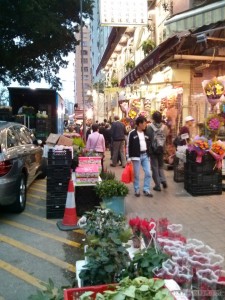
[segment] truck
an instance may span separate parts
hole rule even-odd
[[[13,120],[16,122],[22,123],[29,128],[33,130],[37,139],[41,139],[44,143],[50,133],[63,134],[64,124],[65,105],[63,99],[56,90],[52,89],[42,88],[33,89],[25,87],[8,87],[9,95],[9,104],[12,109]]]

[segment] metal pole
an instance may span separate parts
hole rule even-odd
[[[83,9],[83,5],[82,0],[80,0],[80,28],[81,52],[81,78],[82,94],[83,112],[83,138],[85,143],[86,141],[86,125],[85,108],[85,103],[84,86],[84,79],[83,72],[84,74],[83,67],[83,24],[82,19]]]

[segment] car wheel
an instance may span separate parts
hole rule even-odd
[[[20,182],[18,188],[17,198],[15,202],[11,207],[11,210],[16,213],[22,213],[20,212],[24,211],[26,204],[26,199],[27,195],[26,194],[27,190],[26,185],[26,179],[25,174],[22,173],[20,178]]]

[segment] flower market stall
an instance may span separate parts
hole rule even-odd
[[[171,224],[167,218],[157,219],[142,219],[137,216],[128,220],[128,224],[123,216],[116,215],[110,210],[99,210],[91,212],[82,217],[82,226],[86,232],[86,238],[87,246],[82,266],[77,273],[77,277],[80,283],[79,287],[64,290],[64,299],[87,299],[174,299],[178,300],[199,299],[218,299],[224,292],[224,271],[222,270],[224,258],[208,245],[194,238],[186,238],[182,233],[184,227],[180,224]],[[132,239],[135,235],[140,240],[139,247]],[[87,284],[79,279],[87,280]],[[157,283],[157,287],[153,285]]]

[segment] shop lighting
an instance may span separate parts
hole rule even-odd
[[[210,64],[208,63],[204,64],[202,64],[196,67],[195,68],[196,72],[197,71],[203,70],[210,67]]]

